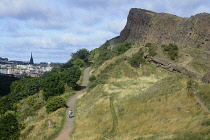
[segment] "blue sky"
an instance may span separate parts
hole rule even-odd
[[[29,61],[31,51],[33,55],[35,63],[52,61],[50,62],[67,62],[70,58],[70,54],[75,52],[80,49],[84,48],[91,50],[100,46],[107,40],[119,35],[120,31],[124,28],[130,8],[140,8],[158,12],[168,13],[183,17],[189,17],[196,14],[205,12],[210,13],[210,0],[178,0],[174,1],[170,0],[0,0],[0,57],[7,58],[10,60],[14,60]]]

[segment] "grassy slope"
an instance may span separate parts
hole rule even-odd
[[[43,103],[44,101],[41,93],[38,94],[32,96],[34,97],[30,96],[23,100],[17,105],[19,109],[18,112],[23,116],[22,118],[26,117],[26,118],[21,120],[25,128],[21,131],[21,135],[20,139],[23,140],[43,140],[48,140],[52,139],[59,133],[62,128],[64,122],[65,114],[65,108],[61,108],[57,110],[54,112],[48,114],[46,111],[45,105],[37,111],[33,113],[28,111],[31,110],[26,108],[30,107],[30,104],[28,104],[27,99],[33,97],[31,98],[35,99],[35,102],[38,102]],[[74,93],[72,90],[67,88],[66,92],[62,95],[60,96],[66,99],[69,99]],[[49,126],[49,121],[52,125],[53,126]],[[37,97],[38,95],[38,99]]]
[[[105,63],[94,72],[97,74],[102,74],[99,72],[107,73],[109,77],[105,84],[98,85],[89,92],[85,94],[78,100],[77,109],[76,128],[72,136],[73,139],[77,140],[82,139],[86,140],[101,139],[131,140],[132,139],[199,139],[210,138],[210,115],[203,110],[197,103],[193,96],[189,96],[186,89],[188,78],[180,74],[174,72],[170,72],[150,64],[137,69],[132,68],[126,61],[122,61],[110,67],[117,59],[115,58]],[[206,90],[205,95],[209,97],[209,96]],[[199,87],[203,86],[200,82]],[[209,88],[209,85],[204,85]]]
[[[45,107],[46,103],[41,92],[32,96],[30,96],[18,103],[17,106],[19,114],[19,119],[18,117],[19,122],[21,122],[24,128],[21,132],[21,135],[20,140],[51,140],[55,138],[63,128],[63,124],[65,121],[65,116],[66,108],[61,108],[53,112],[48,114]],[[68,101],[69,98],[75,94],[75,91],[71,89],[73,88],[67,87],[66,86],[65,93],[61,95],[59,95]],[[37,106],[41,106],[41,108],[36,111],[33,111],[32,106],[32,104],[36,104]],[[78,82],[79,86],[82,82],[82,79],[83,75]],[[52,125],[53,126],[49,126],[49,121]],[[84,70],[83,68],[82,70],[82,74],[83,74]]]

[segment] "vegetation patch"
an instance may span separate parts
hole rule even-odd
[[[149,48],[148,49],[148,55],[153,57],[157,54],[156,49],[157,51],[157,46],[151,43],[146,43],[145,47]]]
[[[163,45],[161,46],[164,52],[166,52],[171,60],[179,59],[178,58],[178,46],[175,44],[171,44],[167,45]]]
[[[132,57],[128,58],[128,61],[131,66],[136,67],[141,67],[139,66],[145,63],[145,59],[143,57],[144,52],[143,51],[141,48],[137,53],[133,54]]]
[[[48,100],[46,106],[46,110],[47,112],[51,112],[63,107],[67,107],[67,103],[65,99],[61,97],[57,96],[53,97],[49,99]]]

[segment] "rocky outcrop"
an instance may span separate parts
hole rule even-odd
[[[140,43],[146,42],[166,44],[170,43],[174,43],[181,46],[186,45],[192,46],[201,47],[207,50],[210,50],[210,14],[204,13],[198,14],[189,18],[182,18],[174,15],[163,13],[156,13],[148,10],[138,9],[135,8],[130,10],[125,28],[121,31],[120,36],[111,40],[113,46],[113,42],[117,42],[116,43],[128,41],[135,42],[142,42]]]
[[[210,83],[210,70],[202,77],[201,81],[204,83]]]
[[[191,71],[190,71],[183,67],[173,65],[169,62],[165,60],[155,57],[148,56],[144,56],[144,58],[150,62],[152,62],[156,64],[157,66],[161,67],[170,71],[175,71],[185,75],[189,77],[190,78],[195,78],[196,76],[196,74]]]

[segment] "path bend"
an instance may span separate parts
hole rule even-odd
[[[77,97],[82,94],[85,88],[83,88],[79,91],[77,91],[75,95],[69,99],[68,103],[67,104],[69,108],[66,111],[65,120],[66,120],[64,124],[63,128],[55,140],[68,140],[70,139],[70,135],[74,127],[74,125],[75,117],[74,117],[70,119],[69,120],[68,111],[71,109],[74,113],[74,108],[76,104]],[[86,87],[88,85],[89,81],[89,75],[90,67],[89,67],[87,68],[86,68],[84,72],[83,79],[81,86],[84,87]]]

